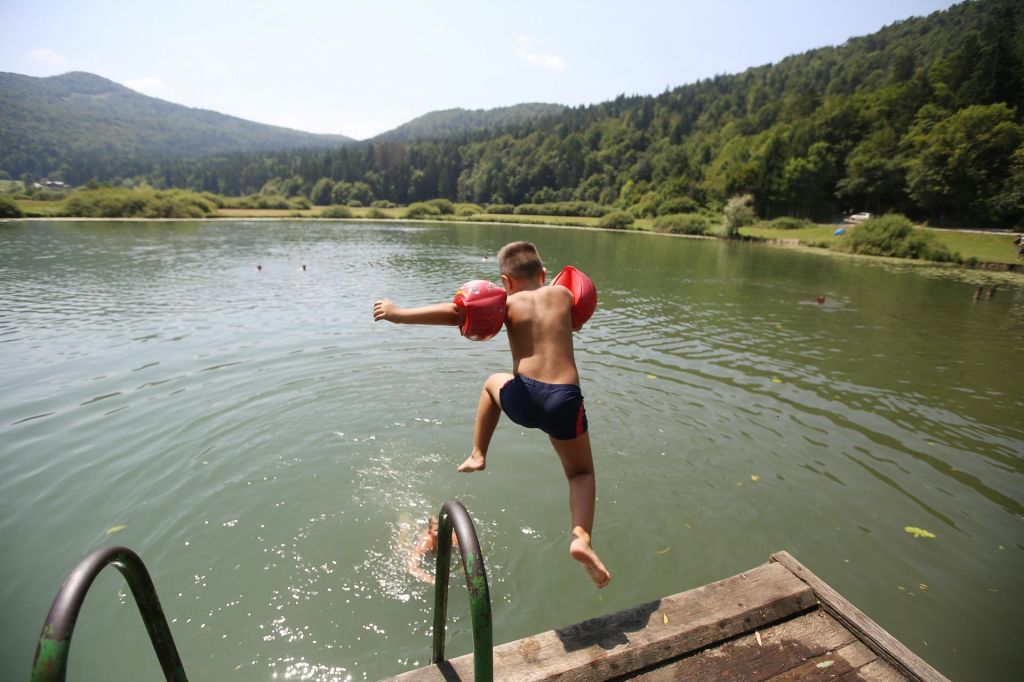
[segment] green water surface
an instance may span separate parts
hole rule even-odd
[[[432,592],[404,570],[415,529],[448,498],[462,499],[477,523],[491,584],[497,644],[731,577],[786,549],[926,660],[953,679],[1016,679],[1024,658],[1018,635],[1024,592],[1024,287],[1020,279],[804,254],[755,245],[611,232],[507,226],[301,222],[0,222],[0,657],[4,680],[25,680],[48,605],[71,567],[92,550],[114,543],[134,548],[149,566],[191,680],[372,680],[428,662]],[[386,295],[407,306],[444,301],[466,279],[498,279],[494,254],[515,238],[536,241],[550,271],[572,263],[587,272],[599,287],[599,310],[575,340],[599,477],[595,545],[615,578],[598,592],[568,555],[567,486],[545,436],[501,421],[485,473],[461,475],[454,468],[468,455],[479,388],[489,373],[510,369],[506,340],[470,343],[451,329],[372,323],[372,301]],[[161,680],[160,670],[121,577],[112,568],[101,575],[87,599],[71,649],[70,680]],[[465,589],[455,580],[449,608],[448,656],[467,654],[472,642]],[[922,528],[936,537],[915,538],[906,527]],[[977,285],[998,290],[975,301]]]

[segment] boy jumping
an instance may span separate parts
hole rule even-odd
[[[573,351],[571,312],[573,297],[569,290],[560,286],[544,286],[547,272],[534,245],[528,242],[513,242],[503,247],[498,255],[502,283],[508,294],[505,322],[513,361],[512,373],[494,373],[485,381],[477,410],[472,453],[457,469],[461,472],[481,471],[485,468],[488,447],[502,411],[515,423],[528,428],[539,428],[548,434],[568,480],[573,539],[570,546],[570,555],[582,564],[589,577],[599,587],[606,586],[612,577],[590,545],[594,516],[596,489],[593,462],[583,398]],[[453,302],[403,310],[387,298],[374,303],[374,319],[406,324],[431,324],[459,326],[462,313]]]

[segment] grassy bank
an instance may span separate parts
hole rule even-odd
[[[1009,233],[971,232],[921,227],[914,229],[925,231],[933,236],[951,252],[959,254],[961,259],[967,261],[972,259],[985,263],[997,263],[1012,264],[1019,263],[1013,243],[1014,235]],[[749,237],[784,242],[791,240],[798,240],[800,245],[834,248],[847,236],[834,236],[837,225],[816,225],[795,229],[781,229],[773,227],[767,223],[759,223],[754,225],[741,228],[741,235]],[[848,232],[856,227],[845,226]]]
[[[549,215],[530,213],[491,212],[472,204],[455,204],[441,200],[424,203],[442,206],[447,212],[422,214],[410,209],[424,206],[329,207],[309,206],[308,202],[293,203],[283,198],[248,197],[231,198],[180,191],[133,190],[107,188],[89,192],[74,192],[62,200],[17,199],[16,204],[26,217],[106,217],[167,218],[283,219],[288,218],[311,219],[326,217],[338,218],[398,220],[413,217],[429,220],[590,227],[598,227],[602,218],[586,216]],[[1018,265],[1012,233],[973,232],[914,227],[929,234],[961,261]],[[740,236],[777,243],[841,250],[855,227],[846,226],[847,235],[835,236],[837,225],[807,223],[793,229],[785,229],[776,222],[761,221],[740,228]],[[638,231],[654,231],[659,228],[651,218],[640,218],[626,229]],[[722,227],[711,220],[705,233],[711,236],[721,236]]]

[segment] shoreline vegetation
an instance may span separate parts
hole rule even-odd
[[[16,198],[0,193],[0,218],[129,220],[244,219],[424,220],[608,229],[759,242],[814,251],[894,258],[923,262],[943,262],[966,267],[1023,272],[1024,261],[1018,260],[1013,243],[1014,231],[937,228],[917,225],[897,213],[876,217],[857,223],[817,223],[804,219],[781,217],[765,221],[755,216],[749,196],[734,197],[719,211],[703,209],[654,217],[635,217],[631,212],[589,202],[484,206],[438,199],[401,206],[385,201],[373,202],[370,206],[350,205],[313,206],[307,198],[260,195],[233,197],[179,190],[98,187],[50,194],[44,198]]]

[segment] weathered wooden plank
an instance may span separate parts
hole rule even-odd
[[[835,682],[906,682],[907,678],[886,662],[879,658],[858,669],[836,678]]]
[[[677,680],[700,682],[718,682],[722,680],[741,680],[745,682],[757,682],[785,672],[803,664],[807,660],[841,648],[856,641],[855,636],[825,612],[819,609],[716,646],[696,652],[652,670],[627,677],[638,682],[667,682]]]
[[[812,588],[823,607],[854,633],[881,657],[910,679],[922,682],[949,682],[949,680],[862,612],[840,594],[815,575],[787,552],[782,551],[772,555],[772,561],[783,565]]]
[[[761,628],[817,605],[812,590],[782,565],[769,563],[727,579],[616,613],[498,646],[494,650],[494,679],[528,681],[555,680],[566,682],[609,679],[621,676],[670,658]],[[403,682],[421,682],[441,680],[472,680],[472,654],[451,660],[444,666],[430,666],[402,674],[392,679]]]
[[[877,655],[860,641],[856,640],[833,652],[828,652],[810,659],[791,669],[779,675],[768,678],[771,682],[806,682],[831,681],[843,675],[856,671],[863,666],[877,659]]]

